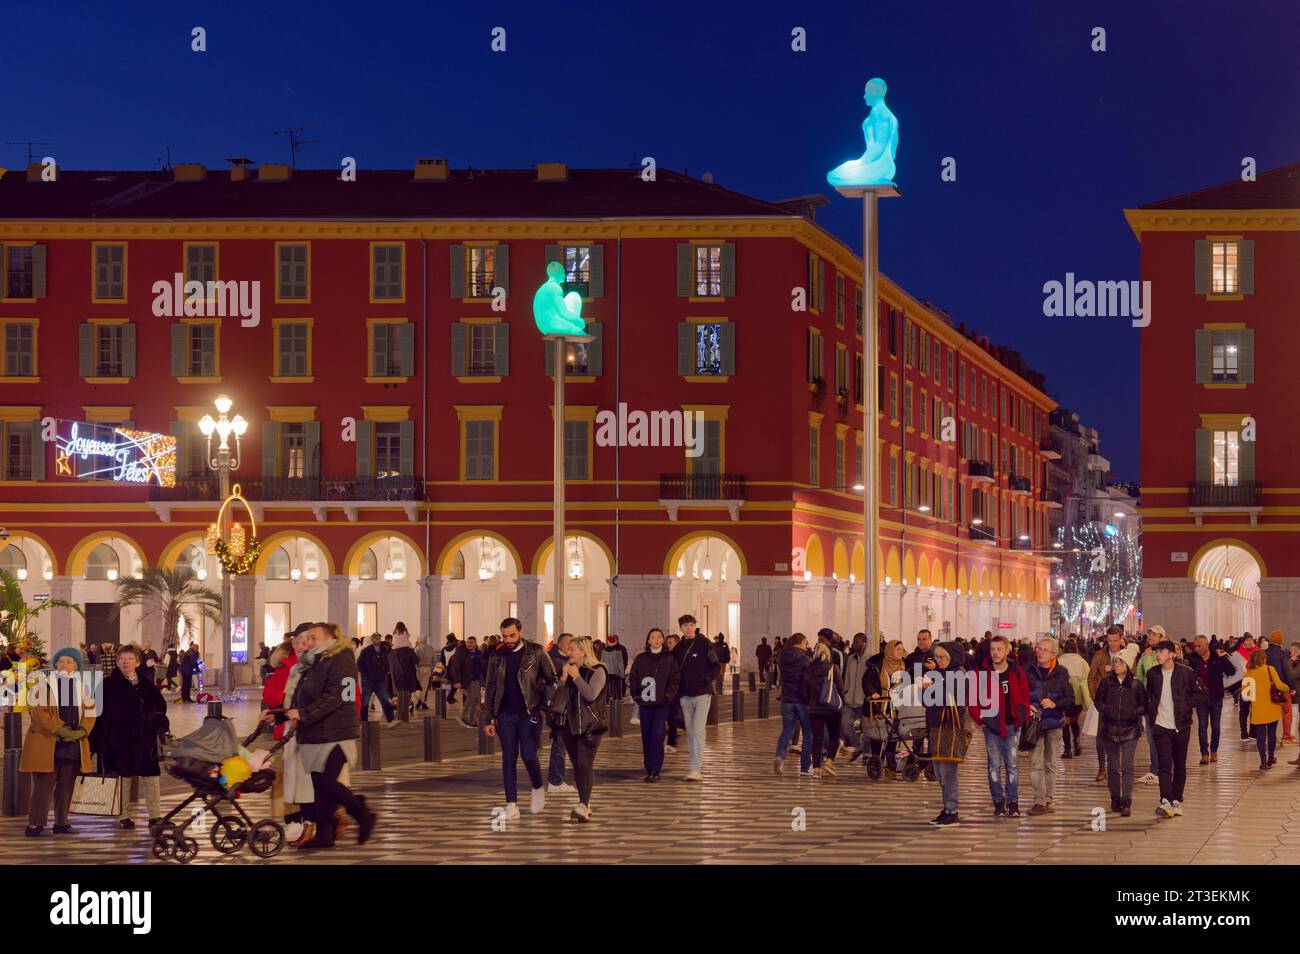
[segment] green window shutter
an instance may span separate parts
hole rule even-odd
[[[134,377],[136,373],[136,326],[132,323],[128,323],[122,326],[122,369],[124,377]]]
[[[589,271],[590,277],[589,293],[591,297],[595,298],[604,296],[604,264],[603,245],[595,244],[590,247]]]
[[[364,420],[356,422],[356,475],[359,479],[373,476],[372,452],[372,441],[373,425],[371,421]]]
[[[407,420],[399,423],[399,468],[402,476],[413,476],[415,422]]]
[[[35,298],[46,298],[46,245],[35,245],[32,250],[33,258],[33,294]]]
[[[1196,431],[1196,483],[1201,484],[1209,484],[1211,477],[1211,435],[1209,429],[1199,427]]]
[[[725,375],[731,375],[735,373],[735,324],[731,322],[723,322],[719,324],[721,355],[721,373]]]
[[[450,248],[450,296],[454,298],[464,298],[466,294],[466,249],[464,245],[454,244]]]
[[[320,441],[320,423],[315,421],[309,421],[304,424],[305,435],[306,471],[307,477],[315,479],[320,477],[320,456],[318,452]]]
[[[42,423],[38,420],[30,423],[31,443],[31,480],[36,481],[43,481],[45,477],[46,448],[42,436]]]
[[[494,374],[503,375],[509,375],[509,325],[504,322],[493,326],[494,340]]]
[[[724,243],[721,247],[721,292],[724,297],[734,296],[736,283],[735,262],[735,243]]]
[[[1254,441],[1239,441],[1239,483],[1249,485],[1256,483],[1256,457]]]
[[[550,263],[555,262],[559,264],[563,267],[565,263],[562,257],[562,246],[555,243],[549,243],[545,245],[545,265],[549,266]]]
[[[79,360],[79,376],[90,377],[94,375],[95,327],[89,323],[81,323],[78,328]]]
[[[694,322],[680,322],[677,327],[678,333],[678,375],[689,376],[695,373],[695,361]]]
[[[587,355],[587,373],[594,376],[600,376],[603,372],[603,326],[599,323],[588,324],[586,329],[589,334],[593,336],[594,340],[586,345]]]
[[[186,360],[187,326],[180,323],[171,325],[171,373],[173,377],[180,377],[186,374],[187,365]]]
[[[807,380],[810,384],[815,376],[814,370],[815,366],[814,362],[815,334],[810,328],[807,332],[807,346],[806,375]]]
[[[262,431],[262,462],[261,477],[266,478],[272,478],[278,475],[277,471],[278,445],[278,424],[273,421],[263,422]]]
[[[1194,244],[1194,289],[1196,294],[1208,294],[1210,290],[1210,261],[1209,244],[1207,240],[1196,240]]]
[[[1212,331],[1197,328],[1195,332],[1195,364],[1196,384],[1207,384],[1211,382]]]
[[[369,372],[371,376],[387,376],[389,365],[388,343],[389,339],[387,326],[382,324],[375,324],[370,326],[372,361],[372,365]]]
[[[555,354],[556,342],[543,339],[542,341],[544,358],[544,372],[546,376],[553,377],[555,372],[555,365],[554,358]],[[559,342],[559,346],[563,347],[563,342]]]
[[[398,327],[399,368],[401,375],[409,377],[414,374],[414,339],[415,325],[408,322]]]
[[[677,296],[682,297],[691,297],[694,291],[693,256],[693,250],[690,243],[678,243],[676,247],[677,277]]]
[[[1254,276],[1255,244],[1253,240],[1243,240],[1238,242],[1239,289],[1242,294],[1253,294],[1255,290]]]
[[[818,257],[817,264],[817,298],[816,307],[819,312],[825,312],[825,307],[826,288],[825,281],[825,260]]]
[[[1238,381],[1242,383],[1253,384],[1255,367],[1254,352],[1254,330],[1243,330],[1238,333]]]
[[[170,423],[169,428],[170,434],[176,439],[175,466],[175,475],[178,480],[190,476],[187,471],[189,456],[188,441],[191,437],[186,426],[187,422],[178,420]]]
[[[825,365],[824,358],[824,348],[825,344],[823,336],[817,334],[816,338],[817,352],[816,369],[819,377],[824,377],[824,369]]]
[[[505,244],[498,244],[495,248],[494,279],[494,286],[502,288],[508,295],[509,291],[509,246]]]
[[[467,376],[467,338],[468,326],[460,322],[451,324],[451,375],[459,377]]]

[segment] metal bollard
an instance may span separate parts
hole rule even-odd
[[[481,719],[478,728],[478,755],[492,755],[494,752],[494,738],[486,734],[485,729],[487,724],[486,720]]]
[[[397,703],[398,719],[402,722],[409,722],[411,709],[410,695],[409,691],[403,690],[397,690]]]
[[[735,671],[732,675],[732,693],[741,692],[741,674]]]
[[[706,726],[717,726],[719,723],[719,710],[722,699],[720,690],[716,697],[716,703],[711,696],[706,721]]]
[[[757,718],[766,720],[769,716],[769,701],[770,689],[766,685],[757,689]]]
[[[22,714],[8,711],[3,717],[4,733],[3,766],[3,802],[1,814],[8,816],[24,815],[28,810],[30,797],[30,775],[19,771],[22,743]]]
[[[744,708],[744,693],[738,689],[732,694],[732,723],[739,723],[745,721]]]
[[[426,714],[423,720],[424,762],[438,762],[442,761],[440,730],[440,723],[435,715]]]
[[[756,673],[751,670],[748,674],[748,688],[751,693],[756,692]]]
[[[435,700],[434,711],[438,718],[445,719],[448,717],[447,712],[447,695],[444,687],[437,687],[435,690]]]
[[[378,723],[368,721],[362,723],[361,742],[361,766],[363,770],[372,771],[382,770],[382,762],[380,744],[380,727]]]
[[[608,735],[612,738],[621,738],[623,735],[622,712],[622,699],[612,700],[609,709],[609,716]]]

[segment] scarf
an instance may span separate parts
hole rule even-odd
[[[905,667],[905,661],[892,659],[889,651],[899,642],[895,640],[886,644],[881,666],[881,680],[882,688],[887,690],[892,685],[892,678],[895,673],[902,671]]]

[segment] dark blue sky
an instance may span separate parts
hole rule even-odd
[[[1291,0],[1215,2],[808,3],[662,4],[321,3],[186,5],[60,3],[56,8],[14,5],[5,17],[4,60],[9,79],[1,139],[35,138],[67,168],[152,168],[170,144],[172,159],[219,166],[226,155],[285,162],[289,150],[271,130],[314,123],[299,164],[326,167],[351,154],[362,167],[407,167],[418,156],[446,156],[454,166],[512,166],[559,159],[576,166],[624,165],[651,154],[663,166],[713,172],[720,185],[770,199],[823,191],[825,170],[860,151],[861,87],[868,76],[883,75],[901,130],[897,177],[905,196],[883,206],[880,265],[890,277],[996,341],[1010,344],[1047,375],[1050,394],[1098,427],[1117,476],[1137,479],[1137,331],[1120,319],[1049,319],[1042,316],[1042,284],[1070,272],[1095,280],[1137,278],[1138,249],[1121,209],[1236,177],[1243,155],[1255,156],[1261,170],[1300,159],[1299,7]],[[860,248],[857,206],[835,195],[818,220]],[[0,165],[21,166],[23,146],[0,146]],[[807,28],[809,52],[790,52],[790,30]],[[208,31],[208,53],[190,52],[190,28]],[[943,156],[957,158],[957,183],[939,181]],[[490,52],[490,30],[507,29],[507,53]],[[1107,29],[1107,53],[1090,51],[1094,26]]]

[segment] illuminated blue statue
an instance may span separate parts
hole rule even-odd
[[[883,101],[888,87],[883,79],[875,78],[866,83],[864,99],[871,111],[862,124],[866,150],[859,159],[847,161],[829,172],[827,176],[828,182],[835,187],[893,186],[895,173],[895,158],[898,141],[898,120]]]
[[[586,334],[585,323],[580,314],[582,301],[581,295],[576,292],[563,293],[562,283],[565,279],[565,270],[559,262],[552,262],[547,265],[548,280],[541,285],[535,294],[533,303],[534,319],[539,330],[545,335],[573,335],[582,336]]]

